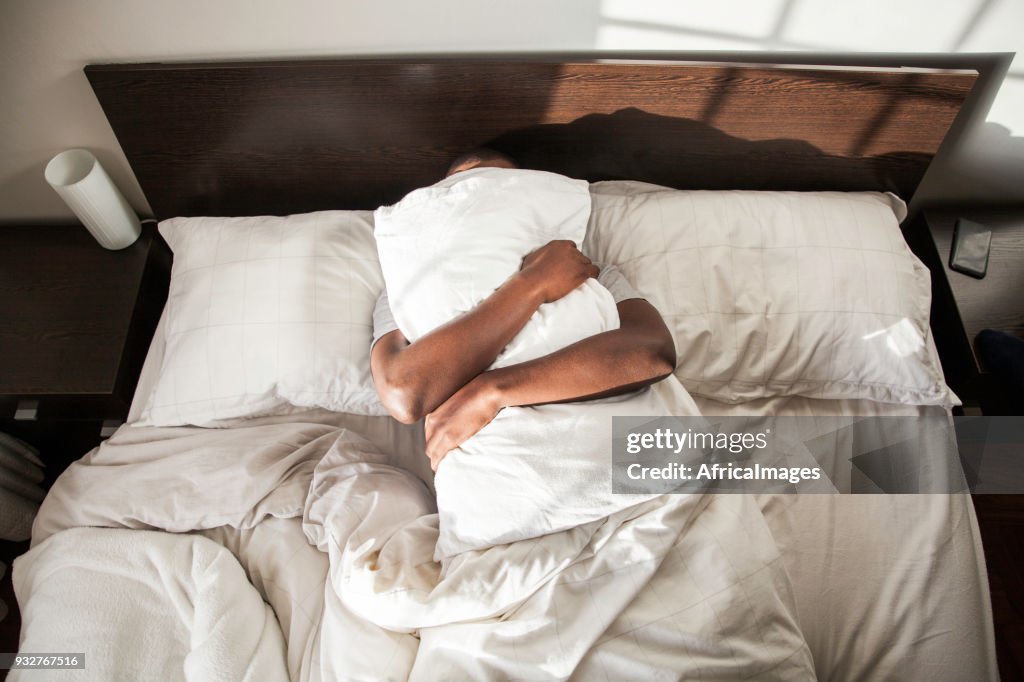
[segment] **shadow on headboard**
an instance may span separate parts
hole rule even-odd
[[[485,144],[509,153],[523,165],[591,180],[636,179],[685,189],[891,190],[909,200],[978,75],[974,72],[925,69],[783,66],[653,61],[548,61],[440,58],[88,66],[85,71],[157,218],[185,215],[284,214],[334,208],[375,208],[438,179],[456,154]]]
[[[933,156],[916,152],[894,152],[874,157],[846,157],[829,155],[802,139],[781,139],[750,141],[728,135],[698,120],[657,116],[631,107],[609,115],[591,114],[567,124],[540,125],[509,132],[487,142],[485,146],[507,153],[524,167],[557,172],[573,177],[584,177],[591,181],[628,179],[691,189],[818,190],[842,190],[884,189],[908,196]]]

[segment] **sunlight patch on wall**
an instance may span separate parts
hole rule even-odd
[[[769,37],[775,28],[776,21],[788,0],[769,0],[754,2],[747,0],[723,0],[695,3],[672,0],[650,0],[643,2],[632,0],[605,0],[602,4],[602,16],[607,20],[617,21],[638,28],[640,24],[645,24],[656,31],[658,27],[683,29],[695,35],[703,33],[741,36],[756,40]]]
[[[663,50],[667,51],[692,50],[746,51],[762,49],[758,44],[743,40],[704,35],[697,33],[685,35],[685,39],[677,32],[613,24],[603,24],[598,29],[596,39],[597,48],[603,50]]]
[[[977,52],[1010,51],[1019,53],[986,119],[1006,130],[1011,137],[1024,135],[1024,39],[1024,0],[877,0],[838,2],[834,0],[724,0],[717,2],[679,2],[672,0],[601,0],[601,15],[595,42],[598,49],[627,50],[697,51],[702,50],[743,51],[790,50],[888,52]],[[994,131],[983,131],[991,137]]]
[[[970,21],[978,4],[986,0],[905,0],[895,3],[891,0],[859,0],[855,2],[796,1],[782,33],[784,39],[835,50],[868,51],[892,51],[909,52],[952,51],[961,34]]]
[[[1011,65],[1007,79],[1003,83],[987,118],[988,122],[998,124],[1008,129],[1010,135],[1024,136],[1024,33],[1021,29],[1024,24],[1024,3],[1020,0],[992,0],[986,4],[986,11],[979,17],[972,30],[964,39],[959,49],[966,51],[1015,51],[1017,55]]]

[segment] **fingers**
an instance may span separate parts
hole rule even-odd
[[[447,455],[449,451],[445,448],[428,448],[427,452],[427,456],[430,461],[431,470],[436,472],[441,462]]]
[[[560,263],[564,264],[573,262],[587,265],[591,265],[591,260],[579,250],[574,242],[570,240],[553,240],[522,258],[521,269],[533,263],[541,264],[546,263],[553,265]]]
[[[580,263],[583,267],[584,274],[585,278],[595,278],[600,270],[591,259],[579,252],[576,253],[580,253]]]
[[[439,433],[435,433],[434,423],[429,414],[425,423],[426,431],[426,444],[425,453],[430,461],[431,470],[436,472],[440,463],[447,454],[450,448],[442,441],[447,441]]]
[[[433,440],[435,428],[435,421],[433,417],[433,413],[429,413],[424,420],[424,432],[428,449]]]
[[[576,263],[585,266],[593,265],[591,259],[587,256],[577,247],[575,243],[569,240],[557,240],[549,243],[549,245],[556,245],[560,252],[560,256],[567,260],[564,262]]]
[[[579,262],[580,262],[588,266],[593,266],[593,263],[591,259],[580,251],[577,248],[575,251],[577,255]]]
[[[599,274],[600,270],[591,260],[590,258],[578,251],[577,250],[578,257],[577,262],[580,267],[580,274],[583,281],[589,278],[596,278]]]
[[[569,240],[558,240],[550,243],[557,244],[559,250],[565,253],[567,257],[573,257],[577,259],[581,259],[589,262],[589,258],[583,254],[573,241]]]
[[[580,253],[574,241],[565,239],[560,239],[551,241],[532,252],[526,258],[536,255],[540,255],[541,252],[548,251],[556,253]]]

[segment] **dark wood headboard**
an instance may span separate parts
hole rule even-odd
[[[692,189],[892,190],[909,200],[978,75],[973,71],[753,65],[654,61],[551,61],[441,58],[87,66],[86,74],[157,218],[177,216],[283,214],[333,208],[374,208],[439,179],[455,155],[485,145],[507,153],[525,166],[591,180],[632,179]]]

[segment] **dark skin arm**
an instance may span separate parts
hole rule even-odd
[[[425,335],[412,344],[397,330],[382,337],[371,350],[371,372],[380,398],[391,415],[403,423],[414,423],[433,411],[489,366],[526,323],[541,304],[559,299],[598,273],[598,269],[570,241],[560,240],[548,244],[525,257],[521,269],[474,309]]]
[[[445,456],[489,423],[504,407],[584,400],[620,394],[651,384],[671,374],[675,366],[676,356],[673,339],[661,316],[651,304],[641,298],[619,303],[620,328],[589,337],[544,357],[477,375],[429,415],[426,420],[427,454],[435,471]]]

